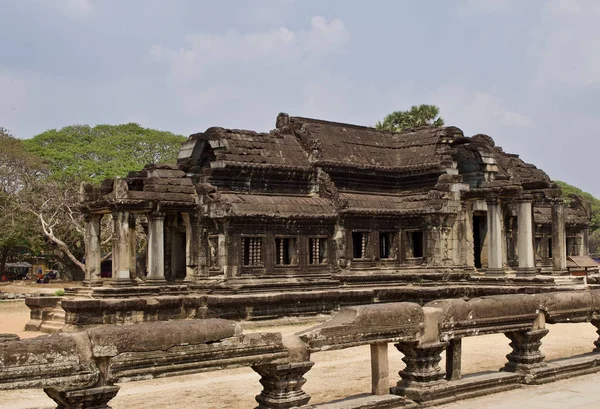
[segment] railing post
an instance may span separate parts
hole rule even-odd
[[[382,395],[389,394],[389,372],[388,349],[388,344],[386,343],[376,343],[370,345],[371,353],[372,392],[373,395]]]
[[[102,386],[93,388],[68,391],[60,391],[50,388],[44,388],[45,393],[58,404],[57,409],[110,409],[108,402],[116,396],[120,388],[119,386],[113,385],[111,386]]]
[[[446,348],[449,342],[434,342],[422,344],[418,341],[414,342],[407,342],[395,344],[395,347],[404,354],[403,360],[406,365],[405,369],[399,372],[401,379],[395,387],[391,388],[391,393],[404,396],[417,402],[422,402],[426,400],[431,391],[431,388],[446,383],[445,373],[439,365],[441,358],[441,354]]]
[[[450,381],[457,380],[461,380],[461,366],[462,344],[462,338],[456,338],[450,340],[446,352],[446,379]]]
[[[550,330],[542,328],[525,331],[517,331],[504,333],[511,340],[510,345],[513,349],[512,352],[506,355],[508,361],[503,369],[504,371],[528,373],[535,369],[547,365],[543,362],[545,357],[540,350],[541,340]]]
[[[256,409],[285,409],[298,407],[307,404],[311,397],[301,389],[307,380],[302,376],[310,370],[314,363],[310,361],[303,362],[295,362],[284,364],[276,364],[276,363],[256,365],[252,366],[252,369],[262,376],[260,382],[263,386],[263,391],[255,398],[259,405]]]
[[[596,331],[598,335],[598,338],[595,342],[594,340],[595,350],[594,348],[593,352],[600,352],[600,319],[595,319],[591,320],[592,325],[594,325],[595,326],[597,330]]]

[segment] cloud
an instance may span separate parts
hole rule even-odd
[[[600,3],[595,0],[552,0],[546,2],[542,12],[542,19],[530,43],[529,51],[537,61],[538,65],[534,82],[541,87],[556,85],[583,88],[593,86],[600,86],[600,23]]]
[[[222,66],[232,66],[252,63],[265,66],[284,66],[291,63],[300,64],[310,63],[316,58],[327,54],[339,48],[350,38],[343,22],[338,19],[328,20],[319,16],[311,18],[310,28],[306,30],[293,31],[285,27],[280,27],[260,32],[244,33],[232,31],[223,34],[205,33],[191,33],[185,36],[185,46],[175,50],[156,45],[151,48],[150,53],[155,58],[167,61],[170,67],[170,78],[178,83],[185,83],[200,78],[205,75],[207,70]]]
[[[513,9],[513,7],[517,4],[517,0],[460,0],[456,10],[456,14],[463,17],[470,17],[475,15],[505,13]]]
[[[43,7],[54,10],[67,17],[74,19],[78,19],[91,16],[95,11],[93,0],[35,0],[34,2],[37,7]]]
[[[506,108],[502,100],[496,96],[494,91],[488,92],[479,90],[470,91],[459,85],[444,85],[432,94],[431,101],[440,107],[441,115],[448,125],[457,125],[464,128],[463,130],[468,133],[475,133],[480,132],[491,133],[502,128],[527,128],[533,126],[533,120],[527,115]]]

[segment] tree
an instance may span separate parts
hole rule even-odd
[[[4,128],[0,128],[0,273],[4,271],[5,264],[9,257],[13,256],[20,252],[37,252],[43,245],[43,241],[38,232],[37,220],[21,206],[21,198],[43,172],[43,168],[35,156],[29,153],[23,148],[22,141],[13,137]]]
[[[187,138],[167,132],[144,128],[132,123],[122,125],[100,125],[93,127],[82,125],[67,126],[59,130],[50,130],[42,133],[29,140],[21,141],[25,153],[45,165],[44,172],[37,172],[31,182],[23,185],[18,195],[11,196],[18,202],[18,207],[35,220],[37,229],[37,237],[44,237],[69,265],[83,272],[86,266],[81,262],[85,253],[84,240],[84,219],[77,209],[79,184],[83,181],[90,181],[98,184],[106,178],[125,177],[129,172],[140,170],[148,163],[175,163],[181,143]],[[111,234],[110,217],[102,220],[106,225],[101,232]],[[105,236],[102,241],[106,246],[110,241],[110,236]]]
[[[68,126],[58,130],[52,129],[35,136],[31,139],[23,142],[28,151],[37,155],[48,167],[51,179],[66,183],[82,180],[98,183],[107,178],[124,177],[130,172],[139,170],[149,163],[172,163],[176,161],[180,145],[187,138],[167,132],[144,128],[134,123],[119,125],[98,125],[93,128],[87,125],[78,125]]]
[[[404,130],[412,129],[424,126],[431,126],[440,127],[444,125],[444,120],[439,115],[439,108],[434,105],[421,104],[413,106],[407,111],[396,111],[389,114],[383,119],[383,122],[379,121],[375,127],[379,130],[387,130],[395,132],[400,132]]]
[[[590,232],[600,229],[600,200],[596,198],[591,194],[580,189],[565,182],[559,181],[555,182],[561,187],[563,198],[568,200],[570,195],[577,195],[582,197],[590,203],[591,207],[591,213]]]

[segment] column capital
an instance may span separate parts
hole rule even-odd
[[[492,194],[494,195],[490,195],[486,196],[485,200],[486,204],[491,205],[499,204],[500,202],[498,195]]]
[[[149,215],[151,219],[165,219],[166,215],[166,213],[157,211],[152,211],[154,212],[150,212]]]
[[[533,202],[534,198],[532,195],[528,194],[524,194],[515,198],[515,201],[518,203],[529,202]]]

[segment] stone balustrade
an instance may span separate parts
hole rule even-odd
[[[284,337],[278,333],[243,334],[236,322],[219,319],[198,319],[146,323],[123,326],[104,325],[81,332],[56,334],[25,340],[0,337],[0,389],[41,388],[63,408],[105,408],[118,391],[117,382],[191,373],[232,366],[249,366],[261,376],[262,391],[256,398],[260,409],[289,408],[391,408],[417,404],[427,406],[517,388],[524,384],[538,384],[600,370],[600,290],[521,295],[504,295],[469,299],[450,299],[433,301],[422,307],[413,303],[377,304],[345,308],[327,322],[293,335]],[[343,402],[310,405],[310,396],[303,391],[304,376],[314,365],[311,354],[369,344],[371,348],[372,394],[346,398]],[[590,348],[590,353],[556,361],[546,361],[539,348],[547,332],[546,323],[589,322],[598,328],[599,338]],[[503,368],[495,373],[471,374],[464,378],[461,373],[462,338],[495,333],[504,333],[512,349]],[[389,388],[388,346],[390,342],[403,354],[404,368],[399,368],[400,380],[395,387]],[[440,366],[442,353],[446,353],[446,368]]]

